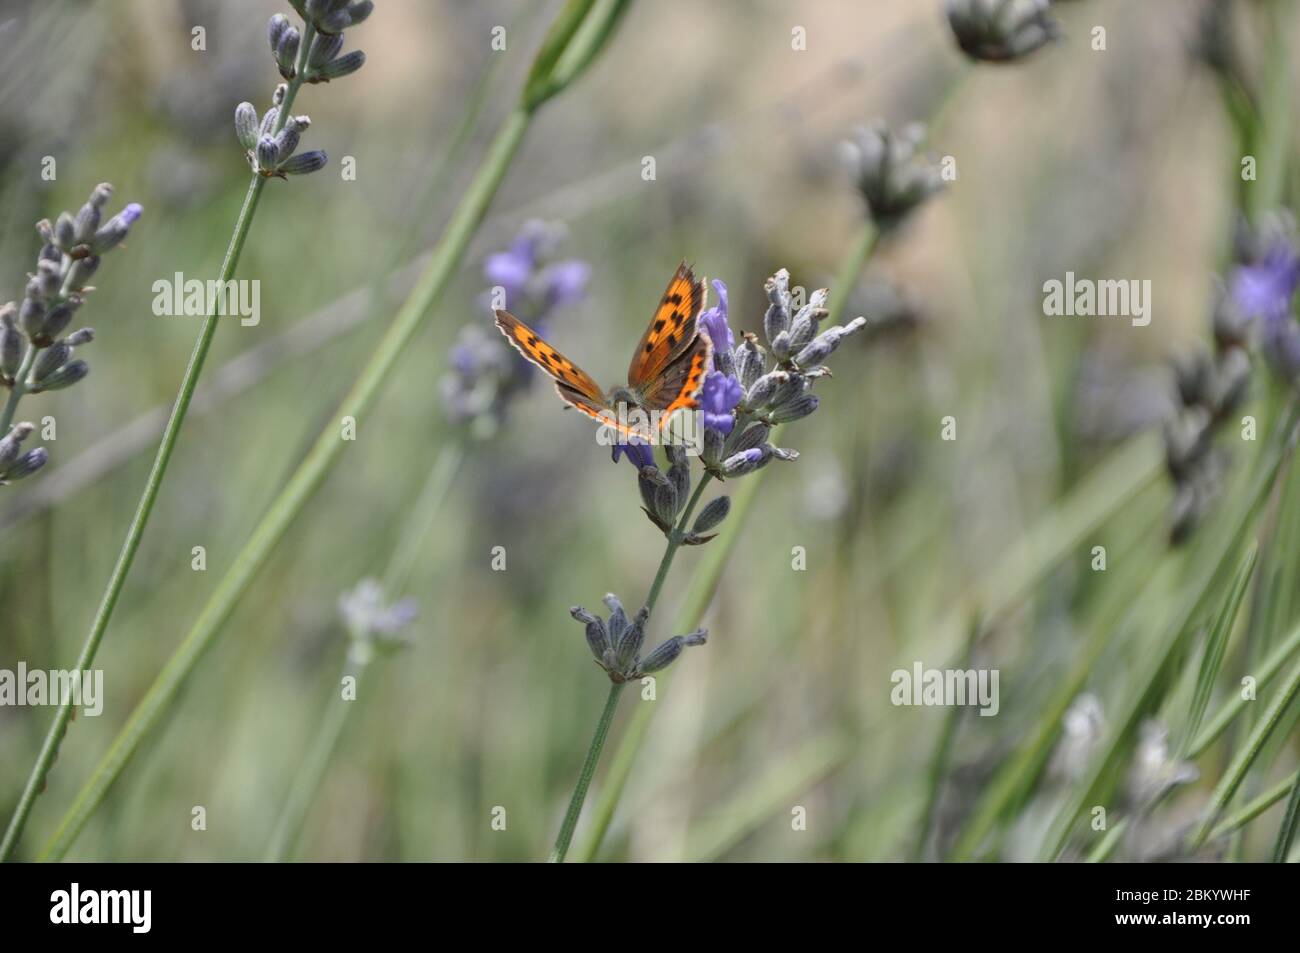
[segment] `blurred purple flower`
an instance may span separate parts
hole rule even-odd
[[[1229,277],[1229,292],[1236,307],[1248,318],[1260,318],[1270,325],[1288,316],[1291,308],[1291,300],[1300,284],[1300,255],[1289,242],[1279,241],[1267,250],[1258,261],[1237,266]]]
[[[536,237],[526,232],[515,239],[509,250],[489,255],[484,264],[484,276],[493,286],[501,286],[505,291],[507,308],[517,307],[516,302],[523,292],[536,266]]]
[[[734,348],[734,337],[728,323],[728,288],[722,280],[715,279],[712,283],[718,297],[718,303],[701,314],[700,319],[713,345],[715,353],[723,350],[731,352]]]
[[[586,262],[574,259],[556,263],[548,267],[541,273],[540,282],[543,289],[544,307],[548,309],[577,302],[584,296],[591,272],[591,268]]]
[[[626,455],[627,459],[639,470],[655,466],[653,451],[649,445],[636,441],[627,443],[615,444],[612,449],[612,459],[616,464],[622,455]]]
[[[731,433],[735,423],[734,411],[744,395],[744,390],[739,381],[718,371],[710,371],[706,376],[701,396],[701,403],[705,427],[719,432],[725,436]]]

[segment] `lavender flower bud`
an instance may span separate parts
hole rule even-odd
[[[991,62],[1010,62],[1028,55],[1059,35],[1059,29],[1048,13],[1049,0],[948,0],[947,11],[949,22],[960,48],[971,58]]]
[[[720,496],[710,501],[704,508],[696,519],[691,531],[695,534],[701,534],[713,529],[724,521],[730,510],[730,498],[726,496]]]
[[[14,482],[29,476],[45,465],[48,459],[48,451],[43,447],[39,447],[25,454],[0,475],[0,483]]]
[[[74,220],[75,243],[86,243],[90,242],[100,223],[100,205],[92,202],[88,202],[81,207]]]
[[[598,662],[603,661],[605,651],[610,647],[607,629],[604,621],[580,606],[575,606],[570,609],[571,616],[585,625],[585,636],[590,649]]]
[[[365,55],[363,51],[355,50],[322,65],[311,73],[310,82],[326,82],[346,76],[359,70],[365,64]]]
[[[285,162],[292,156],[298,145],[300,140],[299,132],[289,124],[275,137],[275,165],[277,166]]]
[[[94,338],[94,330],[88,327],[80,329],[67,337],[66,340],[69,345],[74,348],[91,342]]]
[[[339,35],[318,34],[313,43],[307,62],[309,68],[314,70],[332,61],[340,53],[343,43],[343,37]]]
[[[773,337],[770,341],[771,350],[775,358],[780,361],[784,361],[788,359],[790,355],[790,333],[786,330],[782,330]]]
[[[290,28],[290,22],[288,18],[282,14],[277,13],[271,17],[268,26],[268,36],[271,50],[273,54],[278,55],[279,44],[286,30]]]
[[[716,466],[721,463],[726,438],[719,430],[712,428],[705,428],[701,457],[704,463],[711,467]]]
[[[278,171],[286,175],[308,174],[324,167],[327,162],[327,154],[321,150],[314,150],[294,156],[279,167]]]
[[[275,58],[281,74],[285,79],[292,79],[295,74],[295,64],[299,50],[300,42],[300,36],[296,28],[289,26],[280,35],[275,51]]]
[[[54,229],[54,234],[56,242],[63,251],[70,251],[76,243],[76,230],[74,220],[71,214],[65,211],[58,216]]]
[[[612,644],[616,644],[621,638],[628,624],[627,615],[619,599],[612,593],[608,593],[603,597],[603,601],[610,613],[608,624],[609,637]]]
[[[47,261],[57,263],[61,263],[62,259],[62,253],[57,246],[52,243],[47,243],[42,248],[37,261]]]
[[[764,372],[765,368],[765,360],[763,350],[758,344],[754,335],[746,333],[744,342],[735,350],[735,369],[737,378],[745,389],[749,390]]]
[[[256,153],[258,169],[269,173],[276,170],[279,154],[276,140],[269,135],[265,135],[258,141]]]
[[[28,422],[20,422],[12,427],[7,435],[0,440],[0,475],[17,459],[21,449],[21,444],[35,430],[34,425]]]
[[[644,628],[648,620],[649,614],[648,610],[643,607],[637,613],[630,624],[624,630],[617,643],[617,660],[621,671],[627,672],[635,664],[644,641]]]
[[[75,384],[84,378],[90,371],[85,361],[79,360],[73,360],[64,364],[45,379],[37,382],[37,386],[33,387],[32,393],[64,389]]]
[[[22,336],[10,321],[0,325],[0,378],[6,383],[10,383],[14,380],[21,363],[21,350]]]
[[[821,364],[840,344],[844,339],[866,326],[866,318],[861,316],[844,326],[836,326],[826,330],[796,355],[795,363],[802,367],[809,367]]]
[[[369,17],[373,11],[374,7],[372,0],[359,0],[348,4],[347,11],[349,18],[349,25],[355,26],[361,23]]]
[[[772,422],[777,424],[790,422],[810,415],[817,409],[819,401],[815,395],[809,394],[802,394],[774,408],[769,416]]]
[[[29,297],[24,299],[20,307],[18,317],[18,326],[24,335],[31,339],[39,334],[43,325],[45,314],[45,306],[38,301]]]
[[[660,644],[639,665],[637,675],[647,674],[662,670],[678,658],[685,647],[701,645],[707,643],[707,630],[699,629],[685,636],[675,636]]]
[[[339,34],[352,24],[351,18],[346,9],[342,9],[326,15],[317,21],[317,29],[324,34]]]
[[[771,430],[770,425],[759,423],[749,427],[737,437],[730,448],[733,453],[758,447],[764,444],[767,440]]]
[[[279,116],[279,106],[272,106],[262,118],[261,122],[258,129],[257,140],[260,141],[261,137],[272,136]],[[257,142],[255,142],[251,148],[256,148]],[[277,92],[278,90],[282,87],[277,87]]]
[[[880,227],[888,227],[897,223],[916,207],[942,188],[943,182],[937,165],[919,151],[925,135],[924,126],[912,124],[900,132],[893,132],[885,123],[879,121],[857,129],[842,148],[858,188],[865,198],[870,213]]]
[[[241,102],[237,107],[235,113],[235,125],[238,141],[245,150],[252,150],[256,147],[258,139],[258,116],[255,108],[250,102]]]
[[[790,376],[788,372],[778,370],[770,372],[757,380],[749,389],[743,402],[743,407],[747,409],[757,409],[768,405],[780,386],[788,383]]]
[[[723,463],[721,469],[724,477],[739,477],[756,471],[766,465],[772,457],[772,449],[768,444],[757,448],[749,449],[732,455]]]
[[[69,288],[75,291],[79,291],[85,288],[85,283],[91,278],[98,268],[101,260],[97,255],[87,257],[75,260],[70,268],[66,281]]]
[[[96,254],[101,254],[118,244],[126,238],[132,225],[137,221],[142,213],[142,207],[137,203],[131,203],[101,227],[95,234],[93,246]]]
[[[73,350],[65,341],[57,341],[40,352],[33,370],[33,377],[38,385],[50,376],[70,359]]]
[[[675,520],[678,504],[678,497],[676,488],[672,482],[665,480],[662,484],[656,487],[654,497],[654,513],[660,523],[671,527]]]
[[[31,335],[33,343],[39,347],[47,347],[61,334],[71,321],[74,312],[80,304],[80,298],[71,298],[66,301],[56,305],[47,312],[35,334]]]

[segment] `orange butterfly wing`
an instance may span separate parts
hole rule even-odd
[[[496,323],[501,332],[524,357],[557,381],[557,389],[565,387],[600,407],[607,403],[604,391],[593,378],[544,340],[534,331],[506,310],[495,310]],[[560,396],[573,404],[562,391]]]
[[[699,398],[706,374],[712,363],[712,345],[707,333],[699,333],[688,349],[664,370],[660,376],[647,384],[642,398],[647,409],[660,411],[659,430],[664,430],[675,413],[680,410],[693,410],[700,406]]]
[[[678,267],[661,298],[651,322],[632,357],[628,372],[629,386],[643,393],[659,375],[692,347],[695,342],[698,318],[704,306],[705,288],[703,280],[696,278],[691,268],[683,261]]]

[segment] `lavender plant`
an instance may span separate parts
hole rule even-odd
[[[768,305],[761,323],[763,346],[757,333],[744,333],[738,343],[729,325],[729,292],[723,281],[714,281],[719,303],[699,316],[700,326],[713,344],[713,365],[704,380],[700,411],[704,427],[698,480],[693,484],[691,457],[681,445],[665,447],[669,466],[665,474],[655,463],[651,447],[641,444],[615,445],[614,460],[625,454],[635,467],[645,514],[666,538],[665,551],[644,602],[630,620],[620,600],[611,593],[603,598],[610,615],[604,619],[577,605],[570,612],[583,625],[589,650],[612,684],[549,860],[564,861],[625,683],[668,668],[687,647],[703,645],[709,636],[705,628],[670,637],[643,655],[647,628],[679,547],[706,544],[731,510],[728,496],[716,497],[691,521],[709,482],[738,479],[759,472],[774,460],[795,461],[799,453],[773,443],[775,427],[808,417],[818,409],[819,397],[812,393],[815,383],[830,374],[826,362],[843,341],[866,325],[866,317],[824,328],[829,294],[825,288],[814,291],[803,305],[796,305],[785,268],[770,276],[764,287]]]
[[[49,456],[44,446],[24,451],[22,445],[35,429],[30,422],[12,423],[23,396],[68,388],[82,380],[90,370],[85,360],[74,356],[77,349],[93,341],[94,330],[87,327],[65,334],[75,315],[94,288],[87,283],[99,268],[103,255],[123,242],[142,213],[141,205],[132,202],[104,222],[103,210],[112,196],[112,185],[102,182],[75,215],[64,210],[53,225],[45,219],[35,225],[42,241],[35,272],[30,274],[20,306],[11,301],[0,306],[0,383],[9,391],[0,418],[0,486],[19,480],[42,468]]]
[[[1059,35],[1059,28],[1049,12],[1050,0],[948,0],[946,10],[950,25],[961,50],[974,60],[1003,63],[1017,61],[1029,55]]]
[[[326,164],[324,152],[295,153],[302,133],[311,122],[306,116],[292,116],[292,107],[302,85],[327,82],[357,71],[365,60],[360,52],[341,54],[344,30],[365,20],[373,10],[372,0],[290,0],[303,20],[301,31],[279,13],[271,18],[268,29],[274,63],[287,82],[276,87],[270,109],[258,120],[251,103],[240,103],[235,112],[236,135],[246,151],[252,175],[217,281],[223,286],[233,277],[266,183],[271,179],[312,172]],[[215,305],[202,324],[159,447],[115,566],[78,660],[78,669],[89,669],[132,567],[216,331],[220,308]],[[16,846],[33,803],[56,756],[71,716],[71,704],[61,704],[0,846],[0,861],[8,858]],[[139,213],[138,207],[131,206],[104,226],[119,243]],[[89,204],[96,228],[84,232],[74,220],[72,233],[65,238],[55,226],[55,239],[86,243],[88,234],[97,241],[99,204]],[[74,279],[98,262],[98,255],[82,254],[77,265],[68,268]],[[64,379],[77,375],[76,369],[64,372]],[[102,250],[92,242],[90,252]]]

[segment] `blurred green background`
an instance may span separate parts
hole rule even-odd
[[[445,420],[437,385],[460,327],[487,317],[481,264],[533,217],[567,224],[565,254],[592,264],[589,296],[554,320],[553,339],[605,384],[615,379],[678,260],[729,283],[733,329],[760,327],[764,278],[782,266],[806,289],[826,286],[863,225],[863,205],[837,159],[850,127],[880,116],[898,125],[944,111],[929,148],[956,158],[959,177],[883,247],[853,292],[847,315],[902,312],[895,334],[854,337],[838,355],[818,413],[784,434],[800,461],[773,465],[706,619],[711,643],[684,656],[657,703],[627,695],[614,738],[635,704],[661,705],[605,845],[609,859],[901,859],[911,854],[945,710],[890,705],[893,669],[956,662],[980,595],[1037,562],[1034,533],[1101,458],[1172,406],[1165,359],[1205,336],[1211,278],[1230,240],[1237,159],[1211,74],[1193,58],[1201,3],[1106,0],[1061,5],[1066,38],[1021,65],[967,71],[936,2],[638,2],[590,74],[542,112],[458,275],[344,458],[295,525],[166,720],[128,769],[69,856],[78,859],[256,859],[336,685],[347,638],[336,613],[339,594],[383,570],[440,448],[461,437]],[[369,55],[360,74],[301,93],[295,108],[313,118],[303,146],[330,152],[324,173],[269,185],[237,274],[261,280],[261,325],[221,327],[204,380],[235,382],[190,416],[131,579],[99,656],[107,692],[104,715],[74,722],[19,854],[34,855],[360,367],[480,157],[482,145],[511,103],[556,4],[386,0],[347,40]],[[78,205],[99,180],[146,209],[127,246],[106,260],[80,319],[96,328],[89,380],[64,393],[25,398],[20,419],[58,418],[46,471],[0,492],[0,665],[64,666],[76,657],[143,483],[155,442],[141,417],[172,400],[198,319],[152,315],[154,280],[215,275],[248,179],[230,117],[241,99],[264,109],[277,78],[263,34],[279,2],[7,3],[0,22],[0,300],[18,296],[39,247],[31,223]],[[422,607],[405,653],[376,661],[307,819],[296,857],[317,860],[534,860],[546,855],[606,690],[567,608],[617,591],[630,606],[643,597],[663,549],[631,477],[539,383],[494,438],[472,442],[406,588]],[[980,643],[978,663],[1001,670],[1001,715],[961,718],[937,825],[947,839],[998,765],[1026,737],[1118,587],[1149,595],[1090,667],[1086,685],[1107,708],[1172,597],[1150,570],[1164,553],[1168,488],[1156,473],[1095,534],[1066,541],[1067,555]],[[1042,317],[1041,283],[1066,272],[1153,280],[1153,324]],[[0,707],[0,808],[15,804],[52,712]],[[1032,854],[1053,791],[1044,785],[1008,830],[1000,856]],[[437,191],[428,188],[479,81],[487,83],[481,122]],[[650,636],[663,638],[701,550],[682,552]],[[253,382],[244,388],[219,369],[255,349]],[[1106,575],[1088,571],[1089,549],[1102,543],[1112,555]],[[957,417],[958,440],[939,440],[943,416]],[[1093,24],[1109,32],[1104,54],[1088,45]],[[507,26],[507,51],[489,49],[494,25]],[[207,572],[190,570],[193,546],[207,547]],[[506,546],[508,571],[491,571],[492,547]],[[207,808],[207,831],[191,831],[192,806]],[[808,809],[807,831],[790,829],[794,805]],[[793,26],[806,27],[808,50],[791,50]],[[45,155],[58,158],[56,181],[39,177]],[[191,50],[193,26],[206,27],[207,51]],[[806,547],[807,571],[791,570],[793,546]],[[657,179],[641,180],[642,156],[656,157]],[[345,155],[356,157],[356,181],[338,175]],[[507,809],[507,830],[490,827],[495,806]]]

